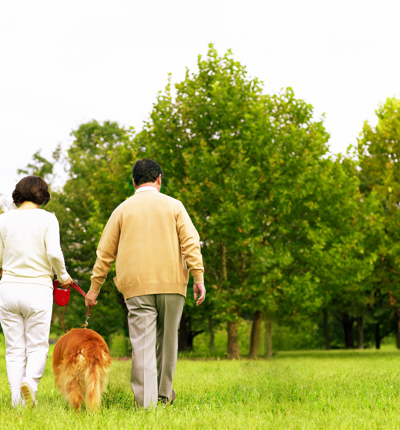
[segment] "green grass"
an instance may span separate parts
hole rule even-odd
[[[181,359],[178,363],[175,380],[176,402],[173,407],[160,407],[155,411],[133,411],[133,395],[129,387],[130,361],[114,361],[109,374],[110,383],[103,399],[102,411],[97,414],[75,413],[58,394],[54,387],[50,356],[38,393],[39,406],[32,410],[12,410],[4,360],[4,342],[0,347],[0,427],[6,429],[154,429],[356,429],[400,429],[400,354],[394,350],[375,351],[287,352],[278,353],[273,359],[256,361],[196,360]]]

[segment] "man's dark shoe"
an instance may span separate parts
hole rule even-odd
[[[158,402],[159,402],[165,406],[169,406],[174,404],[173,403],[176,397],[176,394],[174,390],[173,389],[170,398],[165,397],[161,396],[158,397]]]

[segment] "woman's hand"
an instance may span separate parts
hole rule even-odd
[[[61,288],[65,288],[72,284],[73,282],[72,278],[70,277],[66,280],[68,281],[62,282],[64,283],[59,282]]]

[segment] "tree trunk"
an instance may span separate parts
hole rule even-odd
[[[240,352],[238,340],[238,324],[237,320],[233,321],[228,321],[227,327],[228,337],[228,359],[236,359],[240,357]],[[228,277],[227,272],[226,249],[225,244],[221,243],[221,262],[222,278],[223,282],[227,281]],[[232,307],[231,311],[236,314],[236,310]]]
[[[357,348],[360,349],[364,349],[364,331],[363,333],[364,327],[364,323],[363,316],[360,316],[356,318],[357,324],[357,335],[358,333],[357,340]]]
[[[238,359],[240,356],[240,352],[238,340],[238,324],[237,320],[232,322],[228,320],[228,358],[231,359]]]
[[[191,328],[191,321],[183,311],[182,315],[178,335],[178,351],[193,351],[193,339],[194,337]]]
[[[254,315],[251,334],[251,339],[250,352],[249,356],[254,359],[259,357],[258,356],[258,350],[260,342],[261,325],[262,321],[262,312],[260,311],[256,311]]]
[[[342,319],[345,337],[345,345],[347,349],[353,349],[354,347],[353,336],[352,332],[354,320],[350,317],[348,313],[347,312],[343,314],[343,321]]]
[[[330,350],[330,340],[328,324],[328,313],[326,309],[323,312],[323,323],[325,342],[325,348],[326,350]]]
[[[376,349],[380,349],[381,338],[380,335],[380,327],[379,323],[376,323],[375,328],[375,345]]]
[[[228,278],[227,273],[226,253],[226,248],[225,244],[222,244],[221,247],[221,263],[222,275],[222,279],[223,281],[227,281]]]
[[[209,345],[209,350],[211,354],[214,352],[214,330],[212,317],[210,314],[208,317],[208,322],[210,338]]]
[[[272,357],[272,321],[271,321],[267,319],[265,321],[265,344],[266,346],[265,357],[268,358]]]

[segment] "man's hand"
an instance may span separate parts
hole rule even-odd
[[[194,284],[193,287],[194,296],[194,300],[196,300],[196,304],[197,306],[199,305],[205,300],[206,290],[204,286],[204,284]],[[200,294],[199,298],[198,295],[198,294]]]
[[[95,293],[89,290],[86,296],[85,300],[85,304],[88,308],[88,306],[92,306],[97,305],[97,301],[96,300],[98,296],[98,293]]]
[[[59,280],[59,283],[60,287],[65,289],[66,288],[73,283],[73,281],[70,276],[66,281],[62,283]]]

